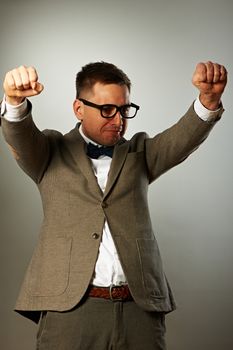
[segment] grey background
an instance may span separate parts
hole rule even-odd
[[[1,5],[0,36],[1,57],[0,72],[1,81],[7,71],[22,64],[35,66],[45,87],[43,94],[31,100],[33,104],[34,118],[39,128],[54,128],[66,133],[76,122],[72,110],[72,103],[75,95],[74,80],[76,72],[86,63],[98,60],[111,61],[126,71],[133,83],[132,101],[142,106],[138,117],[129,123],[128,138],[135,132],[145,130],[152,136],[173,124],[187,109],[198,93],[191,83],[191,77],[197,62],[210,59],[226,65],[229,73],[229,83],[223,99],[225,110],[223,118],[214,129],[209,138],[189,159],[160,178],[151,188],[149,196],[152,218],[163,256],[165,269],[175,293],[179,309],[167,317],[167,341],[169,350],[225,350],[233,348],[232,321],[233,304],[232,253],[233,201],[232,180],[233,176],[232,157],[232,120],[233,4],[232,0],[160,1],[106,0],[92,1],[10,0]],[[33,182],[23,174],[12,158],[0,132],[0,220],[1,224],[0,249],[1,286],[0,291],[0,347],[5,350],[27,350],[34,348],[36,329],[35,325],[12,311],[24,273],[34,247],[42,217],[40,200]]]

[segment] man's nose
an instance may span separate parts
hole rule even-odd
[[[122,126],[123,122],[123,120],[121,119],[123,119],[120,113],[120,111],[118,111],[114,117],[113,120],[114,120],[114,124],[118,126]]]

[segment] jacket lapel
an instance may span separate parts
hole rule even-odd
[[[66,136],[68,139],[69,149],[72,154],[73,158],[75,161],[76,165],[80,170],[84,176],[87,180],[91,191],[94,196],[99,199],[103,198],[103,194],[98,184],[92,168],[92,165],[90,160],[86,154],[86,143],[83,139],[78,130],[80,124],[77,124],[75,128],[68,134]]]
[[[107,197],[111,190],[117,180],[119,174],[124,164],[127,154],[128,154],[129,144],[125,139],[121,139],[116,145],[114,149],[114,152],[109,172],[108,177],[108,178],[103,198],[104,199]]]

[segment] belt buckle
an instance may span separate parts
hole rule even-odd
[[[113,284],[111,284],[109,288],[110,300],[114,302],[115,301],[122,301],[123,299],[118,297],[114,298],[112,294],[112,291],[115,286],[115,288],[119,287]]]

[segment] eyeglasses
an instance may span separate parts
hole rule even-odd
[[[134,118],[136,116],[137,112],[140,108],[139,106],[133,103],[127,104],[122,106],[118,106],[113,104],[107,104],[99,105],[86,100],[81,98],[78,99],[83,102],[86,105],[100,110],[102,118],[113,118],[117,113],[119,111],[122,117],[128,119]]]

